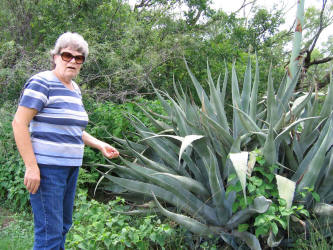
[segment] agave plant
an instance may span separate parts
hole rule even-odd
[[[150,113],[144,110],[155,126],[155,133],[134,117],[129,117],[141,138],[139,142],[112,138],[124,148],[123,154],[126,158],[121,158],[123,164],[113,164],[109,167],[113,174],[102,174],[112,182],[111,191],[144,200],[155,199],[158,207],[164,215],[183,225],[194,233],[202,235],[216,234],[235,247],[238,238],[244,241],[252,249],[261,249],[257,236],[249,232],[238,232],[237,227],[260,213],[265,213],[271,204],[269,197],[258,196],[244,209],[233,211],[233,205],[236,201],[236,190],[226,194],[227,187],[234,185],[239,179],[245,196],[246,182],[250,158],[248,152],[259,148],[266,160],[266,167],[276,164],[282,167],[276,172],[276,179],[280,192],[280,196],[286,200],[289,207],[296,201],[306,198],[297,195],[306,187],[314,187],[322,199],[317,205],[310,200],[307,204],[312,206],[315,211],[324,215],[331,214],[333,195],[331,187],[332,180],[332,154],[328,150],[332,142],[332,114],[333,83],[332,79],[321,111],[317,115],[318,99],[312,92],[300,94],[293,92],[299,75],[295,76],[288,88],[286,88],[286,80],[283,80],[277,93],[274,92],[271,73],[268,78],[267,97],[258,103],[253,100],[258,100],[258,64],[256,67],[253,85],[251,81],[251,62],[249,62],[245,73],[242,94],[239,90],[235,66],[232,69],[233,120],[228,121],[224,106],[228,73],[226,71],[222,87],[219,80],[214,84],[208,67],[207,67],[210,95],[208,96],[188,67],[188,71],[202,103],[198,107],[182,90],[175,87],[176,99],[171,98],[167,93],[155,90],[168,115],[164,116]],[[171,211],[160,205],[162,201],[176,209]],[[232,174],[237,174],[238,180],[227,178]]]
[[[333,138],[332,117],[331,111],[333,107],[333,83],[332,76],[328,93],[320,110],[318,95],[311,90],[306,93],[294,93],[299,76],[297,64],[290,63],[292,68],[279,85],[279,89],[275,92],[270,69],[267,82],[267,95],[262,98],[258,95],[259,77],[259,69],[257,61],[253,78],[250,58],[245,73],[241,93],[239,87],[235,64],[233,64],[231,75],[232,103],[233,112],[232,119],[228,119],[225,108],[225,98],[229,75],[226,69],[223,81],[219,77],[215,85],[207,63],[209,94],[207,94],[187,65],[187,69],[200,101],[199,106],[180,88],[174,82],[175,99],[164,92],[155,89],[156,94],[168,115],[155,114],[142,108],[155,127],[153,131],[135,117],[128,116],[141,139],[136,142],[112,137],[123,149],[121,153],[121,164],[103,165],[110,169],[102,175],[111,181],[108,189],[117,194],[121,194],[128,198],[143,201],[154,200],[161,213],[187,228],[193,233],[201,235],[217,235],[236,249],[242,241],[252,249],[261,249],[258,237],[251,231],[239,230],[239,226],[251,220],[256,216],[267,212],[272,203],[270,197],[258,196],[247,202],[246,185],[254,164],[251,151],[258,150],[263,153],[266,163],[261,167],[269,169],[274,164],[279,166],[275,172],[276,177],[272,182],[276,183],[280,197],[286,201],[286,206],[290,208],[294,202],[307,202],[308,208],[321,215],[320,220],[331,226],[333,192],[332,188],[333,170],[331,147]],[[233,209],[235,203],[238,202],[239,196],[236,190],[229,189],[240,183],[246,205],[240,209]],[[320,195],[320,201],[316,202],[309,196],[301,196],[305,188],[311,188]],[[280,242],[268,237],[269,246],[276,246]],[[294,43],[299,44],[299,39],[295,39]],[[229,178],[234,174],[238,178]]]

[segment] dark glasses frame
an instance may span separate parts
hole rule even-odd
[[[73,58],[75,59],[75,63],[78,64],[83,64],[85,60],[85,56],[81,55],[75,56],[73,55],[69,52],[64,52],[60,53],[60,55],[63,61],[70,62]]]

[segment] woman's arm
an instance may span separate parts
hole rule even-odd
[[[111,159],[119,156],[119,152],[113,147],[107,143],[104,142],[99,140],[88,133],[84,131],[82,137],[84,144],[93,148],[95,148],[101,151],[102,154],[106,157]]]
[[[26,168],[24,180],[24,184],[29,192],[33,194],[37,192],[40,182],[40,172],[32,146],[29,129],[29,123],[37,113],[37,110],[30,108],[19,106],[12,122],[13,132],[17,147],[22,158],[24,162]]]

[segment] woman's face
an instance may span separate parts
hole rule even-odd
[[[65,80],[71,80],[76,77],[79,73],[83,62],[84,62],[84,57],[82,53],[68,47],[66,48],[61,49],[60,53],[55,55],[54,58],[55,65],[55,70],[60,77]]]

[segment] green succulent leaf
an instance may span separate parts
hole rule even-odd
[[[162,206],[158,201],[154,193],[153,192],[153,197],[156,203],[162,214],[187,228],[192,232],[196,234],[203,235],[209,235],[215,232],[208,227],[208,226],[194,219],[184,215],[171,212],[162,207]]]
[[[278,175],[276,175],[276,178],[278,190],[280,198],[284,199],[286,202],[286,206],[287,208],[291,208],[294,196],[294,193],[296,188],[296,184],[294,181],[290,180],[285,177]]]
[[[248,232],[242,232],[234,231],[232,234],[240,239],[246,243],[248,247],[252,250],[260,250],[262,249],[259,242],[258,238],[254,235]]]
[[[229,228],[232,229],[245,222],[255,214],[261,213],[265,213],[269,208],[272,202],[272,201],[262,196],[258,196],[260,197],[255,198],[253,204],[248,207],[248,208],[241,210],[232,216],[226,225],[228,229]]]
[[[245,201],[246,203],[246,178],[248,166],[248,152],[241,152],[239,153],[231,153],[230,152],[229,157],[233,165],[239,180],[240,180],[241,185],[243,190],[243,193]]]

